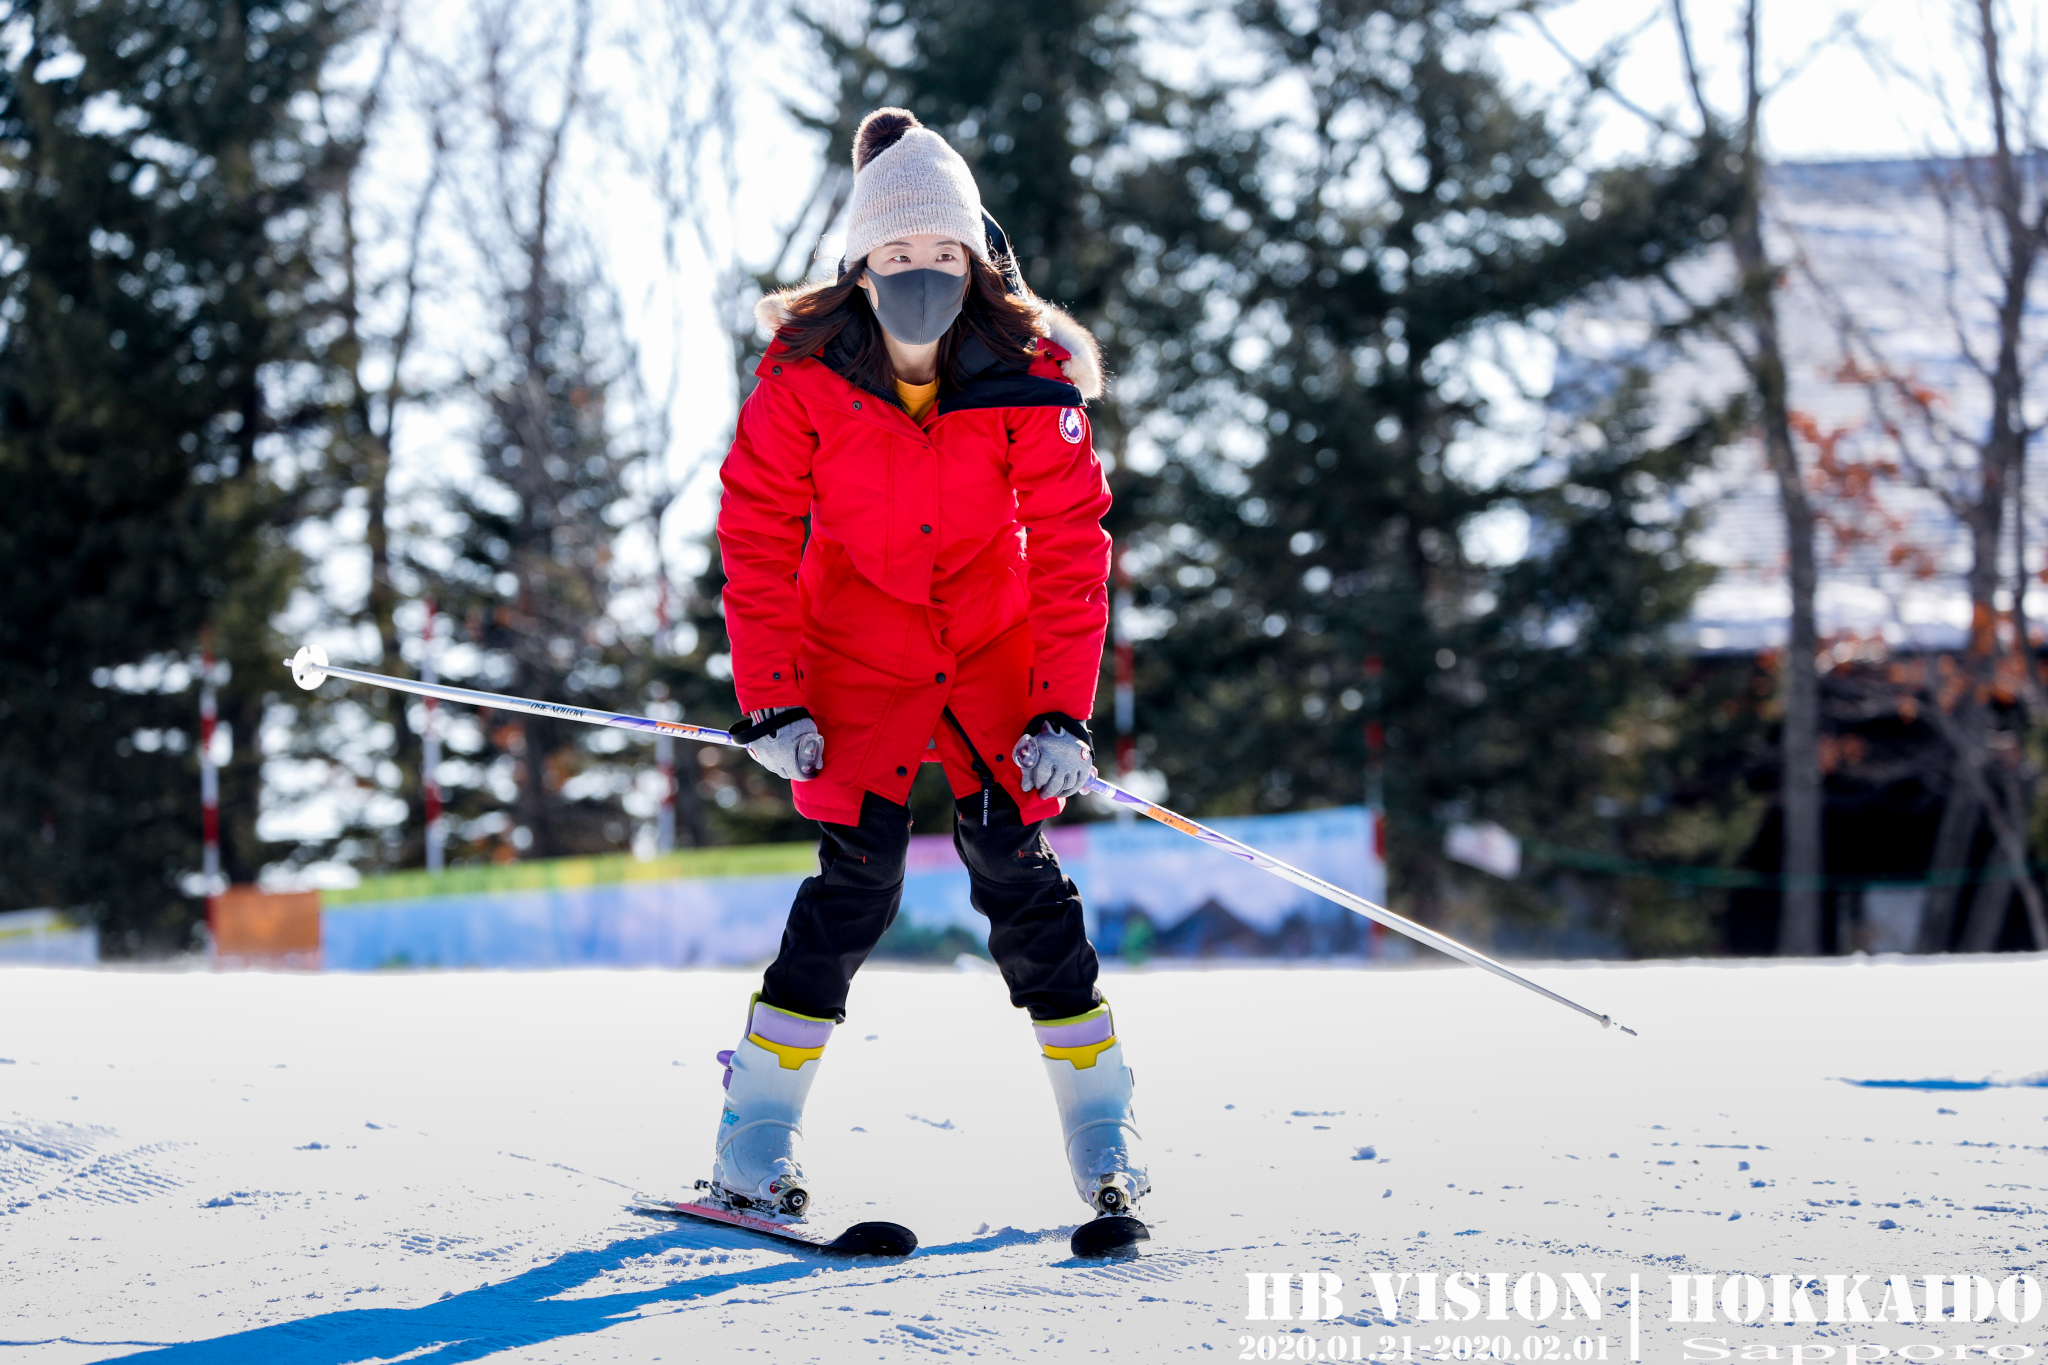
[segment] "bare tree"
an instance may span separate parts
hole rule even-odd
[[[329,196],[322,237],[330,285],[327,486],[360,517],[368,592],[335,614],[373,635],[383,668],[403,673],[400,621],[408,597],[434,596],[478,655],[459,650],[446,664],[515,691],[637,708],[658,644],[636,625],[641,593],[667,581],[659,518],[703,465],[669,458],[696,435],[678,414],[701,410],[705,376],[675,361],[684,326],[702,327],[703,309],[689,292],[709,262],[719,333],[736,337],[751,326],[751,264],[761,245],[740,233],[738,126],[750,64],[786,11],[745,0],[644,0],[612,11],[578,0],[543,6],[475,0],[455,10],[388,3],[371,30],[363,83],[329,91],[321,112]],[[446,719],[455,857],[594,851],[623,843],[625,794],[644,774],[646,756],[553,727],[458,711]],[[338,835],[300,853],[417,861],[420,743],[405,706],[379,695],[314,707],[296,752],[332,759],[361,795]],[[659,265],[625,255],[620,245],[648,225],[633,186],[652,190],[663,245]],[[429,453],[401,430],[411,413],[442,429],[471,422],[476,440]],[[629,308],[629,295],[651,277],[682,301],[667,311]],[[689,783],[677,801],[686,832],[701,843],[710,835]],[[619,553],[639,532],[649,530],[657,566]],[[675,328],[662,375],[662,318]]]
[[[1781,679],[1782,699],[1780,804],[1783,823],[1782,891],[1778,951],[1788,955],[1817,955],[1822,945],[1823,861],[1818,652],[1816,518],[1793,433],[1787,369],[1777,307],[1783,267],[1772,255],[1765,238],[1765,155],[1761,119],[1768,90],[1761,74],[1760,0],[1745,0],[1742,30],[1743,90],[1740,111],[1730,116],[1715,109],[1705,95],[1683,0],[1671,1],[1689,91],[1705,136],[1723,140],[1738,169],[1739,195],[1728,233],[1737,271],[1731,307],[1700,311],[1722,319],[1715,330],[1741,361],[1756,403],[1755,416],[1767,462],[1774,476],[1785,530],[1790,611]]]
[[[610,616],[616,526],[631,515],[626,470],[645,453],[615,440],[609,398],[621,364],[598,305],[599,256],[573,211],[572,154],[586,117],[593,14],[587,0],[545,17],[503,0],[482,0],[471,12],[471,61],[453,76],[464,134],[449,186],[483,331],[465,383],[476,420],[475,476],[445,483],[440,496],[456,515],[452,566],[422,569],[515,694],[614,707],[629,704],[631,652]],[[517,853],[544,856],[601,851],[622,844],[626,825],[616,805],[625,773],[590,736],[544,717],[486,722],[480,757],[511,778],[510,826],[496,830]],[[458,811],[488,803],[488,792],[451,792]]]
[[[328,414],[330,482],[362,493],[369,574],[367,592],[357,616],[372,627],[380,648],[379,666],[390,672],[402,658],[396,617],[401,595],[396,577],[391,503],[394,435],[401,411],[427,394],[415,388],[411,363],[423,286],[427,232],[439,193],[447,150],[438,106],[423,110],[430,138],[424,178],[394,209],[374,210],[364,204],[370,149],[390,105],[407,55],[404,10],[392,8],[375,31],[379,50],[373,74],[360,90],[327,94],[319,105],[319,124],[329,150],[326,168],[332,215],[328,268],[335,280],[330,311],[339,333],[326,358],[340,382]],[[396,698],[379,698],[394,735],[389,756],[400,769],[399,795],[412,807],[420,806],[419,744],[404,704]]]
[[[349,575],[340,590],[325,563],[316,562],[307,578],[323,627],[355,627],[374,640],[372,665],[403,672],[399,611],[407,593],[403,519],[394,515],[395,441],[404,413],[439,397],[439,386],[422,380],[421,314],[438,271],[428,241],[442,191],[446,153],[434,90],[421,88],[422,64],[411,45],[403,3],[374,6],[356,41],[368,50],[322,71],[309,121],[319,150],[319,208],[306,227],[307,250],[321,281],[320,301],[304,334],[319,386],[307,394],[302,419],[320,443],[302,532],[342,540],[358,534],[368,573],[360,597]],[[309,798],[326,804],[338,789],[352,793],[330,835],[304,841],[292,857],[301,862],[334,856],[386,865],[417,861],[422,849],[421,745],[403,698],[380,694],[299,698],[289,757],[315,761],[331,776],[324,790],[288,770],[265,770],[265,799],[286,810]],[[418,157],[407,141],[417,127],[427,134]],[[349,513],[361,514],[361,532],[343,528]]]
[[[1901,478],[1933,495],[1966,534],[1970,554],[1964,575],[1971,619],[1955,665],[1914,679],[1923,714],[1943,741],[1949,768],[1930,783],[1947,793],[1930,863],[1932,879],[1922,926],[1923,951],[1984,951],[1995,945],[2017,890],[2036,947],[2048,947],[2048,919],[2039,887],[2025,871],[2035,773],[2020,742],[2042,700],[2028,642],[2024,477],[2027,448],[2042,423],[2030,410],[2029,377],[2043,359],[2038,323],[2042,252],[2048,245],[2048,159],[2038,107],[2039,59],[2016,81],[2006,43],[2013,21],[1991,0],[1957,0],[1958,23],[1978,61],[1975,89],[1961,97],[1884,53],[1871,52],[1883,70],[1917,86],[1947,112],[1950,138],[1960,148],[1987,148],[1982,154],[1926,158],[1922,180],[1943,219],[1945,289],[1938,303],[1972,393],[1945,392],[1888,351],[1886,340],[1816,271],[1806,272],[1831,312],[1845,358],[1839,377],[1861,385],[1869,403],[1869,427],[1890,446]],[[1997,872],[1971,895],[1965,879],[1980,829],[1989,826]]]
[[[1611,81],[1611,70],[1636,34],[1625,35],[1587,61],[1573,54],[1544,26],[1533,5],[1524,11],[1541,36],[1575,67],[1590,89],[1608,96],[1664,137],[1685,137],[1727,159],[1737,187],[1725,237],[1734,263],[1734,285],[1719,297],[1701,297],[1667,265],[1656,278],[1683,308],[1660,332],[1675,340],[1703,333],[1726,347],[1739,363],[1750,398],[1750,422],[1757,433],[1775,485],[1785,536],[1789,605],[1786,646],[1780,669],[1780,807],[1783,831],[1778,952],[1806,956],[1821,951],[1824,869],[1819,670],[1817,514],[1798,446],[1778,303],[1786,266],[1773,255],[1767,224],[1767,156],[1761,123],[1769,96],[1847,30],[1839,23],[1772,81],[1762,71],[1761,0],[1745,0],[1740,31],[1742,90],[1739,107],[1731,113],[1716,108],[1706,94],[1691,24],[1683,0],[1671,0],[1671,17],[1697,127],[1687,130],[1624,95]]]
[[[636,75],[629,97],[601,101],[592,114],[635,181],[650,194],[658,224],[663,266],[671,282],[700,269],[709,275],[709,309],[725,348],[738,398],[745,399],[760,346],[753,308],[760,295],[802,280],[815,269],[818,246],[841,215],[852,185],[843,155],[861,111],[837,103],[820,113],[814,89],[837,90],[836,74],[795,62],[750,60],[802,34],[805,54],[863,52],[861,37],[849,39],[818,15],[775,0],[652,0],[626,54]],[[687,371],[673,360],[686,349],[679,334],[670,339],[668,373],[644,362],[653,338],[645,338],[621,374],[645,447],[670,453],[642,490],[655,556],[654,593],[664,625],[682,625],[654,647],[669,697],[700,714],[728,715],[730,683],[705,671],[724,647],[718,618],[700,587],[676,583],[668,514],[700,491],[731,433],[709,433],[689,419],[703,412],[706,386],[726,387],[701,370]],[[739,117],[745,98],[778,100],[795,129],[821,136],[826,154],[799,167],[806,186],[796,212],[784,216],[780,186],[771,231],[756,227],[762,207],[747,202],[748,191],[767,183],[748,157]],[[698,844],[712,839],[702,797],[722,788],[761,785],[749,765],[714,750],[681,764],[674,790],[681,832]],[[672,310],[674,325],[701,327],[701,310]]]
[[[711,313],[741,367],[754,343],[753,301],[762,291],[801,276],[809,255],[790,266],[798,242],[829,227],[844,201],[851,179],[828,165],[816,176],[805,208],[778,234],[765,258],[742,226],[741,76],[747,65],[737,54],[765,47],[789,17],[783,6],[750,0],[652,0],[651,19],[626,51],[638,74],[630,104],[606,101],[593,112],[636,180],[648,190],[656,209],[664,270],[671,281],[700,264],[711,275]],[[643,346],[631,343],[633,361],[622,376],[633,391],[634,410],[648,448],[672,452],[680,436],[677,414],[705,382],[678,362],[682,331],[695,317],[678,308],[671,312],[670,366],[657,387],[651,383]],[[657,482],[647,492],[660,584],[667,586],[668,572],[660,523],[674,502],[700,475],[719,443],[706,441],[688,462],[656,471]],[[843,181],[821,215],[816,210],[826,185]]]

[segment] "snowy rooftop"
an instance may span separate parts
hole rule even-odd
[[[1943,209],[1953,165],[1912,160],[1782,165],[1773,169],[1769,187],[1769,235],[1776,258],[1790,263],[1779,299],[1793,405],[1823,433],[1847,432],[1840,453],[1855,460],[1897,460],[1897,448],[1878,438],[1869,388],[1840,376],[1849,353],[1937,391],[1943,418],[1966,435],[1981,432],[1986,423],[1985,388],[1967,355],[1989,356],[1997,282],[1979,222],[1965,200],[1953,215]],[[1856,532],[1846,537],[1822,531],[1819,612],[1822,631],[1880,635],[1897,645],[1947,646],[1958,641],[1969,617],[1960,575],[1969,560],[1962,528],[1934,490],[1966,487],[1969,453],[1914,440],[1926,468],[1879,478],[1867,503],[1818,491],[1821,514]],[[1788,600],[1784,577],[1784,542],[1774,483],[1756,439],[1727,449],[1715,471],[1690,491],[1715,506],[1698,551],[1722,573],[1696,604],[1692,629],[1699,648],[1748,651],[1784,642]],[[1653,327],[1681,310],[1675,296],[1655,286],[1623,290],[1566,318],[1557,374],[1558,403],[1566,412],[1611,379],[1613,360],[1640,359],[1651,367],[1670,430],[1742,387],[1739,365],[1727,347],[1703,337],[1675,352],[1652,340]],[[2027,367],[2037,410],[2048,400],[2048,272],[2037,271],[2029,325],[2036,342]],[[2036,443],[2028,464],[2026,524],[2029,563],[2039,564],[2048,518],[2047,458]],[[1696,301],[1726,289],[1733,262],[1719,252],[1673,272],[1681,289]]]

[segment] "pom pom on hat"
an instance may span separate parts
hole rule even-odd
[[[860,265],[878,245],[920,234],[932,234],[956,240],[978,257],[987,260],[981,198],[971,172],[954,148],[905,110],[885,107],[866,116],[854,138],[855,181],[848,205],[845,259],[849,267]]]
[[[895,145],[908,130],[923,126],[911,112],[899,108],[885,107],[872,112],[863,119],[854,137],[853,160],[856,172],[866,167],[877,155]]]

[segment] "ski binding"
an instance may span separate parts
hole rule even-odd
[[[1069,1241],[1073,1256],[1084,1259],[1137,1257],[1137,1243],[1150,1239],[1148,1226],[1130,1213],[1138,1196],[1146,1191],[1133,1191],[1131,1178],[1122,1172],[1101,1176],[1094,1202],[1098,1214],[1094,1219],[1077,1227]]]

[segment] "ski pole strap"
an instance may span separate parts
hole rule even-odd
[[[991,825],[992,801],[996,780],[992,770],[982,757],[961,723],[948,706],[942,709],[942,716],[953,729],[968,752],[973,768],[981,781],[981,821],[984,829]]]
[[[796,721],[811,718],[808,709],[799,706],[751,712],[728,731],[734,744],[746,746],[775,734]]]
[[[1063,712],[1054,711],[1040,714],[1028,721],[1023,729],[1025,734],[1035,734],[1041,725],[1062,731],[1079,740],[1092,750],[1095,746],[1087,723]]]

